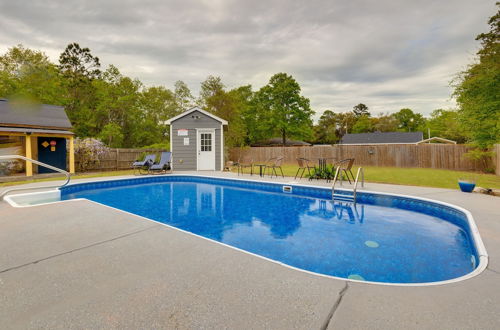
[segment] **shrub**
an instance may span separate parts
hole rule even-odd
[[[102,142],[96,139],[92,138],[86,138],[84,139],[76,138],[74,142],[75,155],[75,159],[79,160],[77,161],[77,171],[82,172],[88,170],[92,165],[99,164],[100,157],[109,151],[109,148]]]

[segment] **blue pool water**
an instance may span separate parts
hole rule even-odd
[[[360,194],[358,204],[327,200],[328,191],[305,188],[301,191],[291,194],[283,193],[280,186],[259,184],[249,185],[240,182],[231,184],[224,181],[182,178],[156,182],[131,184],[131,180],[122,183],[72,186],[62,189],[62,199],[85,198],[155,220],[301,269],[322,274],[369,281],[399,283],[419,283],[440,281],[459,277],[473,271],[476,266],[477,254],[468,233],[463,214],[440,207],[405,200],[397,201]]]

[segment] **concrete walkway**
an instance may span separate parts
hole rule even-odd
[[[435,199],[462,206],[472,212],[490,257],[488,268],[481,274],[471,279],[457,283],[430,287],[394,287],[357,283],[323,277],[301,272],[141,218],[88,201],[74,201],[24,208],[14,208],[4,202],[0,203],[0,329],[32,328],[63,329],[73,328],[272,329],[500,329],[500,198],[485,195],[465,194],[454,190],[374,184],[367,184],[366,190],[401,193]],[[204,173],[208,175],[236,176],[230,173]],[[246,174],[244,178],[260,179]],[[290,182],[290,177],[277,181]],[[302,184],[311,184],[303,179]]]

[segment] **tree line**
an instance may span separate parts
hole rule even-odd
[[[351,111],[338,112],[336,108],[324,111],[316,124],[312,123],[314,112],[311,108],[309,99],[302,95],[300,84],[288,73],[278,73],[272,76],[266,85],[254,91],[250,84],[228,89],[220,77],[210,76],[201,83],[199,96],[195,97],[186,83],[177,80],[172,89],[161,86],[145,86],[140,80],[125,76],[113,65],[103,69],[98,58],[88,49],[76,43],[70,43],[60,55],[58,63],[51,62],[45,53],[16,45],[0,56],[0,97],[18,100],[38,102],[64,106],[77,137],[96,137],[111,147],[133,147],[158,146],[169,140],[169,129],[163,122],[196,105],[230,122],[225,135],[225,145],[229,147],[250,145],[271,138],[279,137],[283,143],[288,139],[297,139],[320,144],[337,143],[347,133],[410,131],[420,131],[464,143],[470,143],[484,151],[500,140],[499,80],[499,13],[489,19],[490,31],[479,35],[476,39],[481,43],[477,60],[457,76],[453,83],[454,95],[459,107],[454,110],[436,109],[428,118],[405,107],[393,114],[381,113],[375,116],[370,113],[368,107],[362,103],[355,105]]]

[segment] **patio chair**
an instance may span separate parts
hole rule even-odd
[[[240,175],[240,171],[243,176],[243,170],[246,168],[250,168],[250,174],[253,175],[253,159],[244,158],[241,160],[239,159],[236,165],[237,165],[238,175]]]
[[[278,177],[278,173],[277,173],[276,169],[279,169],[283,178],[284,178],[284,176],[281,165],[284,158],[285,157],[277,157],[269,159],[266,163],[266,167],[265,170],[269,169],[271,173],[271,179],[273,176],[273,174],[277,176],[275,177]]]
[[[149,168],[154,162],[155,158],[155,154],[150,154],[145,156],[145,158],[141,161],[137,160],[133,162],[132,167],[134,176],[137,170],[140,174],[145,174],[147,173]]]
[[[309,177],[311,177],[311,169],[314,169],[314,166],[310,166],[309,163],[311,161],[305,158],[297,158],[298,165],[299,167],[297,171],[294,179],[296,179],[300,171],[302,170],[301,174],[299,179],[301,179],[306,169],[307,169]]]
[[[171,165],[172,153],[170,152],[162,152],[160,157],[160,161],[157,163],[152,164],[149,168],[149,171],[151,174],[156,173],[167,172],[167,170],[171,170]]]
[[[342,175],[344,172],[346,176],[350,184],[351,184],[351,180],[349,176],[349,174],[351,175],[353,183],[355,180],[355,178],[352,172],[352,167],[354,163],[355,158],[347,158],[349,159],[345,159],[338,162],[334,165],[334,169],[336,172],[336,168],[339,167],[340,173],[338,174]]]

